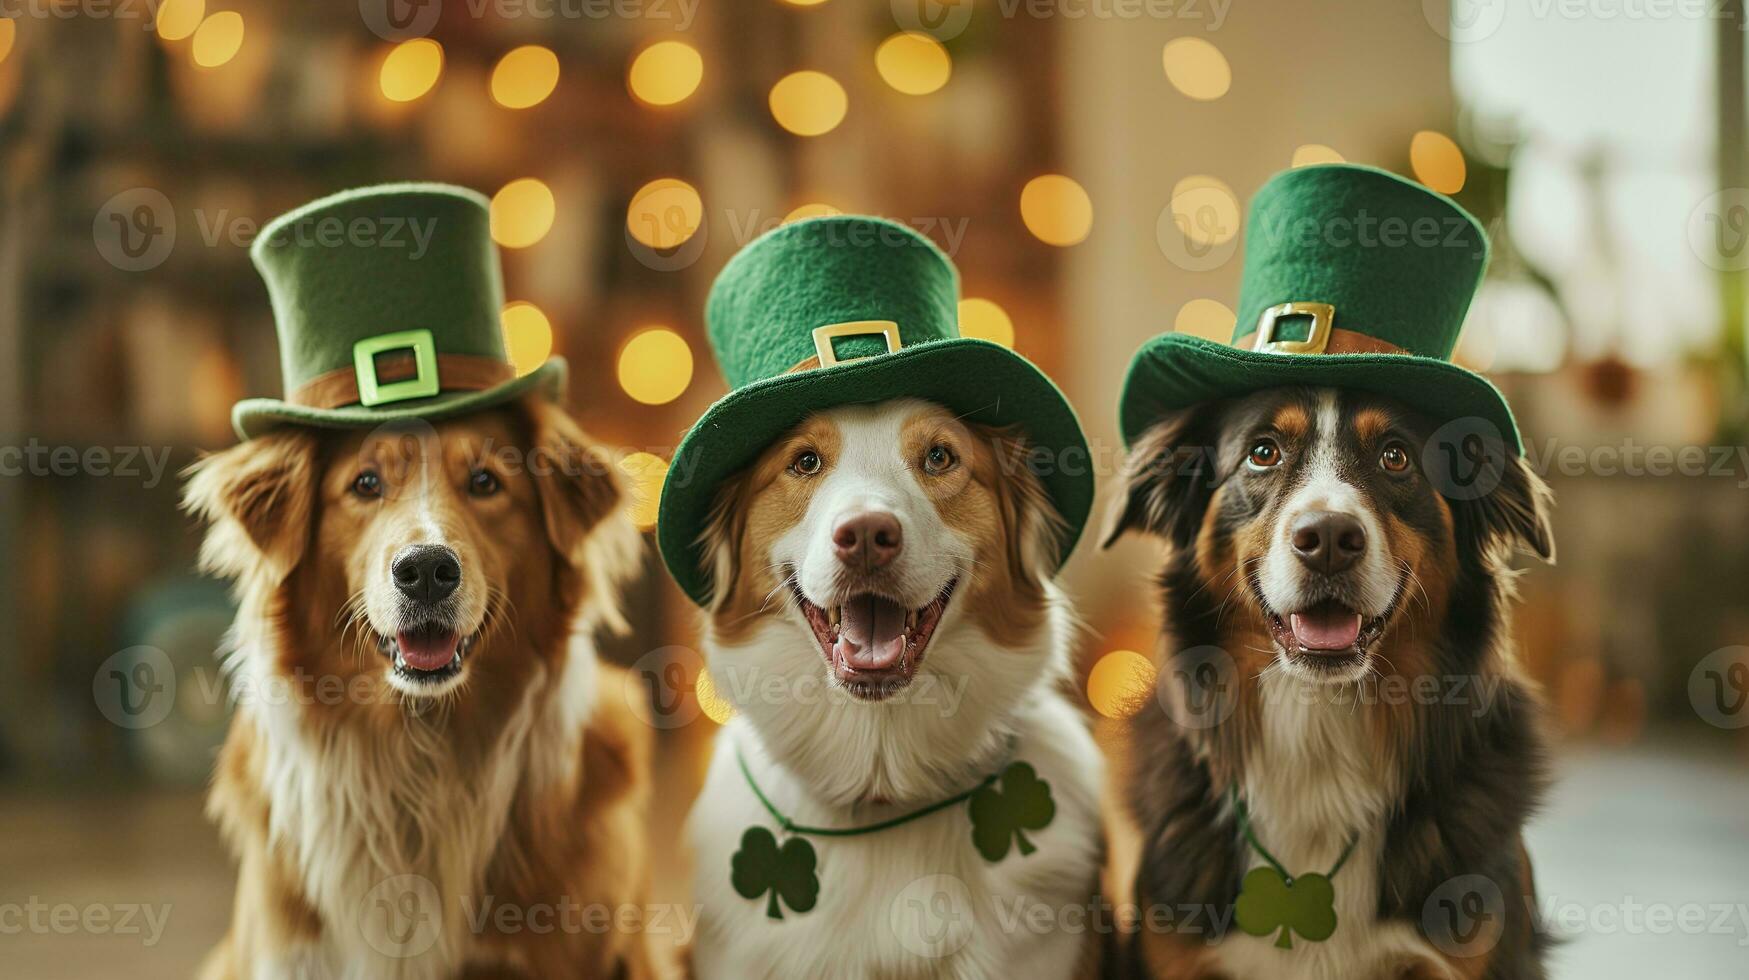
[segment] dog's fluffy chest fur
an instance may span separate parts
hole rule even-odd
[[[762,790],[795,822],[817,826],[854,826],[869,823],[868,813],[815,803],[792,773],[774,762],[745,718],[734,720],[722,734],[701,800],[688,825],[696,864],[695,897],[706,911],[694,959],[700,978],[975,978],[1008,976],[1071,977],[1084,952],[1085,930],[1063,928],[1094,901],[1100,834],[1097,805],[1098,755],[1084,724],[1062,697],[1041,687],[1034,701],[1013,717],[1014,758],[1031,764],[1051,788],[1056,814],[1046,829],[1026,834],[1038,851],[1024,857],[1014,848],[998,863],[987,862],[974,847],[967,806],[958,805],[885,831],[854,838],[809,838],[818,856],[819,900],[807,914],[787,911],[781,922],[767,918],[766,901],[741,898],[730,882],[730,862],[746,829],[756,826],[778,829],[747,785],[734,755],[738,745]]]
[[[1319,944],[1296,938],[1291,952],[1275,948],[1276,933],[1254,938],[1235,928],[1217,949],[1216,961],[1235,976],[1314,980],[1349,980],[1376,976],[1391,965],[1411,959],[1438,962],[1408,922],[1378,920],[1378,865],[1383,853],[1389,809],[1400,796],[1396,767],[1383,757],[1366,708],[1336,703],[1328,690],[1304,690],[1305,683],[1273,670],[1261,678],[1263,708],[1257,738],[1246,757],[1242,786],[1256,838],[1291,874],[1329,874],[1353,840],[1354,849],[1332,881],[1338,924],[1335,934]],[[1241,863],[1247,870],[1267,864],[1250,848]]]

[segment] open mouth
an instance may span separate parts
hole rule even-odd
[[[852,695],[864,700],[879,701],[908,685],[922,662],[928,644],[957,585],[957,579],[950,581],[933,601],[920,608],[908,609],[891,598],[874,593],[856,593],[827,609],[810,602],[792,580],[792,591],[834,675]]]
[[[1369,618],[1337,599],[1324,599],[1285,615],[1276,612],[1270,607],[1253,575],[1252,588],[1277,646],[1295,662],[1314,670],[1346,671],[1361,663],[1383,635],[1397,608],[1406,586],[1406,575],[1398,584],[1387,607],[1381,614]]]
[[[459,632],[434,624],[424,624],[413,628],[397,631],[394,636],[378,636],[379,650],[389,657],[396,676],[414,683],[439,683],[460,674],[465,656],[477,637],[478,633],[462,636]]]

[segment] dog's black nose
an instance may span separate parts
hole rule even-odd
[[[399,591],[409,599],[426,603],[436,603],[446,598],[456,590],[461,581],[461,567],[458,556],[452,549],[442,545],[421,544],[408,546],[397,552],[391,561],[391,574]]]
[[[1291,545],[1301,561],[1313,570],[1328,574],[1342,571],[1354,565],[1366,549],[1367,540],[1364,528],[1353,515],[1328,511],[1309,511],[1297,518],[1292,527]]]
[[[839,559],[847,564],[863,569],[884,567],[893,561],[902,550],[902,528],[893,514],[881,512],[867,512],[842,519],[833,531],[833,546]]]

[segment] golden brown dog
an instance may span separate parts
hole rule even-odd
[[[615,604],[619,586],[636,564],[638,541],[610,467],[562,411],[532,400],[482,415],[368,431],[284,429],[210,457],[191,469],[186,505],[212,524],[202,552],[203,567],[235,579],[240,606],[227,665],[237,706],[208,807],[241,864],[231,931],[204,968],[207,977],[645,977],[653,974],[643,930],[624,928],[645,907],[647,856],[643,841],[648,733],[629,711],[625,675],[597,662],[591,636],[601,626],[624,626]]]

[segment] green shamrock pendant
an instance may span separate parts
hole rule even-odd
[[[770,830],[758,826],[747,829],[742,838],[740,848],[731,858],[731,882],[738,894],[747,899],[756,899],[768,893],[767,917],[776,920],[783,919],[781,904],[787,904],[793,912],[806,913],[815,907],[820,887],[815,871],[817,859],[813,846],[802,837],[791,837],[780,846]]]
[[[1023,762],[1014,762],[1004,770],[999,780],[1000,786],[987,785],[975,792],[970,799],[969,815],[973,826],[973,840],[978,851],[988,862],[999,862],[1007,855],[1012,841],[1017,843],[1022,856],[1035,853],[1036,847],[1025,837],[1024,830],[1041,831],[1054,819],[1055,808],[1049,784],[1040,778],[1032,766]]]
[[[1333,886],[1328,876],[1314,873],[1290,879],[1272,867],[1257,867],[1244,877],[1234,911],[1236,925],[1249,936],[1264,937],[1279,929],[1279,937],[1274,945],[1282,949],[1291,949],[1294,933],[1307,941],[1321,942],[1332,936],[1337,926]]]

